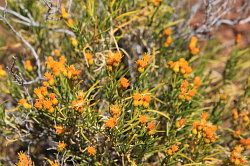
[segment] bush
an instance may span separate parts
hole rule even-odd
[[[115,0],[103,1],[85,0],[72,3],[63,3],[59,5],[55,2],[20,1],[20,3],[13,1],[8,1],[8,10],[2,18],[5,25],[27,48],[26,56],[16,54],[8,65],[8,72],[1,66],[0,71],[2,91],[9,98],[1,103],[1,133],[5,138],[13,139],[16,143],[19,160],[11,160],[9,156],[1,162],[27,166],[35,165],[166,165],[249,165],[249,159],[249,122],[249,85],[250,81],[244,73],[249,73],[249,49],[239,49],[236,44],[224,68],[222,78],[215,77],[210,67],[214,59],[221,49],[216,46],[216,41],[212,41],[203,49],[197,36],[183,37],[183,33],[176,28],[182,20],[174,20],[174,11],[169,2],[159,0],[145,1]],[[239,87],[235,93],[231,95],[234,85]],[[10,10],[21,14],[18,17]]]

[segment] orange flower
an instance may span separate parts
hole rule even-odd
[[[149,3],[153,3],[155,6],[159,6],[161,4],[162,0],[148,0]]]
[[[30,109],[32,106],[28,103],[26,99],[22,98],[23,99],[20,99],[18,103],[19,103],[19,105],[24,107],[26,109]]]
[[[138,70],[140,73],[144,72],[144,71],[148,64],[150,59],[150,55],[146,54],[142,57],[142,58],[136,61],[137,66]]]
[[[189,75],[192,71],[192,69],[189,65],[187,61],[183,58],[180,58],[179,61],[174,61],[176,62],[170,61],[168,62],[168,66],[175,72],[181,72],[184,76],[185,77],[189,76]]]
[[[117,105],[112,105],[110,108],[110,110],[113,116],[117,117],[118,116],[121,114],[121,108]]]
[[[237,138],[240,137],[241,133],[241,130],[236,130],[235,132],[234,130],[233,136]]]
[[[183,127],[185,125],[186,121],[186,120],[182,118],[176,121],[176,127],[179,128]]]
[[[112,71],[113,67],[118,67],[120,63],[122,58],[122,54],[119,52],[109,52],[107,56],[107,64],[108,70]]]
[[[192,39],[191,40],[189,44],[189,49],[191,53],[191,54],[196,55],[198,54],[200,50],[199,49],[197,46],[198,38],[194,36],[190,38]]]
[[[79,113],[83,112],[84,108],[85,104],[84,106],[85,102],[84,95],[85,94],[81,93],[76,97],[77,99],[72,101],[71,106],[79,112],[81,112]]]
[[[57,105],[58,103],[58,101],[55,94],[54,93],[50,93],[49,95],[50,101],[51,101],[53,105]]]
[[[53,52],[54,55],[56,56],[60,56],[61,55],[61,51],[59,49],[55,49]]]
[[[19,152],[18,155],[19,160],[17,164],[15,165],[18,166],[32,166],[33,164],[32,165],[32,160],[24,153],[23,152]]]
[[[56,134],[60,135],[61,134],[65,132],[64,129],[64,127],[60,125],[55,125],[54,127],[56,131]]]
[[[201,85],[201,78],[198,76],[196,76],[193,81],[194,85],[195,88],[199,88]]]
[[[240,143],[246,147],[248,149],[250,149],[250,138],[246,138],[248,139],[242,139],[241,138]]]
[[[29,71],[32,71],[33,69],[32,65],[30,60],[26,60],[24,63],[24,68]]]
[[[231,153],[230,157],[230,161],[236,165],[241,165],[246,163],[246,159],[243,157],[241,153],[243,149],[239,144],[238,146],[234,147],[233,151]]]
[[[65,144],[63,140],[62,143],[60,140],[57,147],[58,152],[59,151],[60,152],[64,150],[66,148],[67,144],[66,143]]]
[[[67,76],[69,79],[73,78],[71,79],[75,79],[80,75],[81,71],[76,69],[75,68],[73,65],[70,65],[67,69]]]
[[[0,66],[0,77],[5,77],[7,75],[5,70],[3,70],[3,66],[1,64]]]
[[[151,98],[150,94],[146,91],[145,90],[142,94],[136,93],[133,95],[133,101],[134,99],[133,104],[135,106],[142,106],[146,108],[149,107],[149,104],[151,100]]]
[[[90,52],[86,52],[84,55],[89,65],[92,65],[94,63],[93,56]]]
[[[151,135],[155,133],[155,127],[156,127],[154,122],[152,121],[148,123],[147,127],[149,135]]]
[[[70,16],[69,15],[63,5],[61,8],[61,14],[64,19],[66,19]]]
[[[169,155],[172,155],[178,151],[179,149],[180,148],[176,145],[172,145],[167,151],[168,156]]]
[[[88,147],[87,148],[87,153],[88,151],[89,155],[93,155],[93,157],[96,153],[96,151],[95,147],[91,146],[90,146]]]
[[[109,128],[114,128],[115,127],[117,123],[117,119],[113,117],[111,117],[111,118],[107,120],[105,126]]]
[[[238,109],[233,109],[232,112],[233,119],[236,120],[239,118],[239,114],[237,110]]]
[[[74,23],[73,19],[69,18],[67,21],[67,25],[68,27],[73,28],[74,27]]]
[[[146,123],[147,123],[148,119],[149,118],[145,115],[140,115],[139,118],[139,122],[143,124]]]
[[[172,43],[173,42],[173,38],[170,36],[168,36],[164,44],[165,47],[169,47]]]
[[[36,99],[36,101],[34,105],[35,107],[36,108],[40,110],[43,108],[43,101],[45,100],[41,99]]]
[[[120,80],[120,85],[123,89],[127,89],[130,83],[129,84],[129,80],[124,77],[123,76]]]
[[[164,34],[165,36],[169,36],[173,33],[172,32],[171,28],[168,28],[164,29]]]
[[[48,81],[49,85],[53,86],[55,82],[55,81],[51,73],[47,72],[44,74],[44,78]]]
[[[49,161],[50,166],[59,166],[59,163],[56,161]]]
[[[201,116],[202,118],[202,120],[207,121],[207,120],[209,116],[210,115],[206,112],[203,112]]]

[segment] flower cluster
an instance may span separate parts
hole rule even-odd
[[[85,104],[85,94],[82,92],[80,92],[76,97],[76,99],[71,102],[71,104],[72,108],[76,110],[81,113],[82,111],[83,113],[83,111],[85,107],[84,108]]]
[[[169,155],[172,155],[176,153],[179,149],[178,145],[173,145],[165,152]]]
[[[249,122],[250,121],[249,116],[249,111],[245,110],[247,111],[243,111],[239,113],[237,109],[233,109],[232,112],[232,116],[234,121],[240,123],[238,124],[243,124],[247,125]]]
[[[240,142],[242,145],[246,147],[246,149],[250,149],[250,138],[246,138],[248,139],[241,139]]]
[[[138,71],[141,73],[143,73],[144,72],[146,67],[148,66],[150,59],[151,58],[149,54],[145,54],[142,58],[137,60],[136,62]]]
[[[164,31],[164,36],[165,34],[166,38],[164,45],[166,47],[168,47],[172,44],[173,40],[172,35],[171,37],[172,31],[170,28],[166,28]]]
[[[89,146],[88,148],[87,146],[87,151],[89,154],[90,155],[94,156],[96,154],[96,150],[95,147],[91,146]]]
[[[174,72],[178,73],[179,72],[183,74],[185,76],[183,77],[188,77],[191,72],[192,72],[192,68],[190,67],[188,63],[184,58],[180,58],[179,60],[174,62],[175,61],[170,61],[169,60],[168,65]]]
[[[123,77],[120,79],[120,87],[124,89],[127,89],[130,84],[129,80],[127,78]]]
[[[64,6],[62,6],[61,9],[61,14],[62,18],[66,21],[67,26],[71,28],[74,28],[75,24],[73,19],[71,18],[70,17]]]
[[[186,119],[182,118],[180,119],[178,119],[175,124],[176,128],[178,128],[178,129],[183,127],[185,125],[186,121]]]
[[[183,80],[181,84],[179,98],[185,100],[183,99],[190,101],[195,94],[197,93],[197,89],[199,88],[201,84],[201,81],[200,76],[199,78],[198,76],[194,78],[193,82],[194,83],[190,85],[190,84],[187,80]]]
[[[25,153],[21,152],[19,152],[18,155],[18,159],[19,159],[17,164],[16,162],[16,166],[33,166],[32,161],[30,158],[31,157],[28,157]]]
[[[107,56],[107,69],[110,71],[112,71],[114,67],[118,67],[121,61],[122,57],[122,56],[121,52],[115,51],[117,52],[109,52]]]
[[[211,143],[215,142],[215,141],[217,138],[217,136],[215,132],[216,132],[217,129],[218,128],[207,121],[209,115],[207,115],[209,114],[205,112],[201,114],[203,115],[202,116],[200,121],[195,121],[193,124],[193,128],[192,132],[195,136],[196,134],[198,138],[203,138],[205,143]]]
[[[58,103],[58,99],[57,101],[56,94],[54,93],[48,93],[48,91],[47,87],[41,86],[43,87],[37,88],[35,89],[34,92],[38,98],[37,100],[36,98],[36,101],[34,105],[38,110],[46,110],[50,113],[53,113],[54,111],[54,105],[55,107]]]
[[[134,93],[133,98],[133,105],[136,106],[142,106],[146,108],[148,108],[151,100],[151,96],[149,92],[145,91],[142,93]]]
[[[59,141],[58,145],[57,146],[57,151],[61,152],[64,151],[65,147],[66,149],[67,144],[63,141]]]
[[[197,55],[200,51],[200,50],[197,46],[198,39],[196,38],[198,37],[192,36],[189,44],[189,51],[190,51],[192,55]]]
[[[120,106],[116,105],[111,105],[110,108],[110,112],[113,117],[119,117],[121,113],[121,109]]]
[[[117,118],[115,117],[111,117],[106,121],[105,126],[112,129],[113,128],[117,125]]]
[[[49,56],[46,63],[47,64],[47,68],[52,70],[53,75],[57,76],[61,74],[65,75],[66,76],[70,79],[76,79],[79,75],[82,72],[79,70],[75,69],[75,66],[73,65],[68,66],[67,68],[66,64],[65,66],[66,60],[64,56],[60,56],[59,61],[54,60],[53,57]],[[51,76],[50,77],[51,79]]]
[[[30,109],[32,106],[28,103],[26,99],[22,98],[23,99],[20,99],[18,103],[19,105],[24,107],[26,109]]]
[[[61,125],[56,125],[54,126],[56,134],[58,134],[59,135],[64,133],[65,131],[64,132],[64,127]]]
[[[148,134],[151,135],[155,134],[156,130],[156,126],[154,121],[152,121],[148,123],[147,126]]]
[[[241,154],[243,150],[243,149],[240,145],[236,145],[238,146],[234,147],[233,151],[232,151],[230,156],[230,160],[233,164],[238,165],[246,164],[246,160],[242,154]]]

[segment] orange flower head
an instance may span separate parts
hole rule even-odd
[[[84,55],[89,65],[95,64],[94,63],[93,56],[90,52],[86,52]]]
[[[145,115],[140,115],[139,118],[139,122],[143,124],[147,123],[148,119],[149,118]]]
[[[121,114],[121,108],[117,105],[112,105],[110,108],[110,110],[113,116],[117,117],[118,116]]]
[[[113,117],[111,117],[111,118],[107,120],[105,126],[112,129],[113,128],[115,127],[117,123],[117,119]]]
[[[201,78],[198,76],[196,76],[193,81],[194,85],[195,88],[199,88],[201,85]]]
[[[201,116],[203,120],[207,121],[207,120],[209,116],[210,115],[206,112],[203,112]]]
[[[24,153],[23,152],[19,152],[18,154],[18,158],[19,160],[17,164],[15,165],[18,166],[32,166],[33,164],[32,165],[32,160]]]
[[[30,109],[32,106],[28,103],[26,99],[22,98],[23,99],[20,99],[18,103],[19,105],[24,107],[26,109]]]
[[[54,126],[56,134],[60,135],[61,134],[65,132],[64,129],[65,128],[61,125],[56,125]]]
[[[75,25],[74,20],[70,18],[67,20],[67,26],[71,28],[73,28]]]
[[[95,147],[91,146],[89,146],[88,148],[87,146],[87,151],[89,154],[90,155],[94,156],[96,154],[96,150]]]
[[[51,161],[49,162],[50,166],[60,166],[58,162],[56,161]]]
[[[55,49],[53,52],[54,55],[56,56],[60,56],[61,55],[61,51],[59,49]]]
[[[191,54],[196,55],[198,54],[200,50],[199,49],[197,46],[198,38],[194,36],[192,37],[191,38],[189,45],[189,49],[191,53]]]
[[[60,140],[57,147],[58,152],[59,151],[60,152],[64,150],[66,148],[67,144],[66,143],[65,144],[63,140],[62,143]]]
[[[107,61],[106,59],[107,63],[107,66],[109,70],[112,70],[112,67],[118,67],[120,63],[122,58],[122,54],[121,53],[117,51],[118,52],[109,52],[107,56]]]
[[[123,89],[127,89],[129,85],[130,85],[129,80],[124,77],[123,76],[120,80],[120,85]]]
[[[165,47],[169,47],[172,43],[173,42],[173,38],[170,36],[168,36],[164,44]]]
[[[64,19],[66,19],[70,16],[69,15],[63,5],[61,8],[61,14]]]
[[[26,60],[24,63],[24,68],[29,71],[32,71],[33,69],[33,68],[32,64],[30,60]]]
[[[75,69],[74,65],[70,65],[67,69],[67,76],[69,79],[73,78],[71,79],[75,79],[80,75],[81,71],[76,69]]]
[[[171,28],[167,28],[165,29],[164,30],[164,35],[169,36],[173,33],[172,32]]]
[[[179,128],[183,127],[185,125],[186,121],[187,120],[182,118],[176,121],[176,127]]]
[[[155,126],[156,127],[154,122],[152,121],[148,123],[147,128],[149,131],[155,130]]]

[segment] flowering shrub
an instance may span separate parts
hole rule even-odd
[[[21,2],[28,8],[31,15],[24,13],[24,17],[31,17],[40,22],[36,27],[34,21],[28,29],[25,24],[18,27],[27,33],[33,34],[33,39],[24,38],[25,33],[17,32],[11,25],[6,18],[13,19],[10,12],[4,18],[5,22],[30,51],[28,57],[14,58],[12,64],[7,64],[8,71],[3,63],[0,67],[0,75],[2,87],[1,91],[10,98],[1,104],[2,124],[1,133],[7,138],[18,142],[20,147],[16,150],[18,161],[5,159],[3,163],[14,163],[19,166],[42,165],[58,166],[63,165],[214,165],[249,165],[250,130],[249,112],[250,78],[245,78],[244,73],[249,73],[249,49],[241,50],[235,45],[223,71],[222,79],[214,81],[213,74],[209,68],[216,53],[209,44],[206,48],[200,48],[198,37],[190,35],[189,39],[183,38],[175,29],[179,21],[170,21],[173,10],[166,1],[158,0],[145,1],[112,0],[99,2],[92,0],[76,2],[73,7],[64,3],[58,4],[51,2],[49,9],[59,7],[55,13],[48,13],[42,8],[43,4],[33,1],[29,3]],[[141,40],[141,45],[130,48],[125,47],[122,42],[126,43],[126,36],[132,37],[139,25],[143,25],[143,31],[151,36]],[[226,87],[233,85],[238,84],[240,93],[231,96],[231,89],[228,93]],[[9,1],[8,8],[17,11],[22,11],[22,7],[13,1]],[[42,14],[46,14],[47,20],[40,19]],[[136,53],[132,52],[135,48],[142,50]],[[242,71],[231,75],[235,70]],[[142,49],[143,44],[146,49]]]

